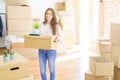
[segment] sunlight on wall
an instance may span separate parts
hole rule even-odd
[[[92,40],[94,40],[94,41],[98,39],[98,34],[99,36],[98,32],[99,24],[99,1],[95,0],[94,0],[93,5],[93,20],[92,24],[93,22],[92,27]]]
[[[81,21],[80,19],[81,23],[80,33],[81,32],[80,34],[81,38],[81,46],[85,49],[86,47],[86,50],[89,44],[89,6],[88,1],[90,0],[81,0]]]
[[[98,29],[99,25],[98,27],[99,13],[99,2],[96,0],[91,0],[91,2],[88,1],[90,0],[81,0],[81,26],[80,30],[81,34],[80,32],[81,36],[81,46],[84,48],[88,49],[90,47],[94,46],[94,42],[97,42],[98,38]]]

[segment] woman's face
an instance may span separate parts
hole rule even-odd
[[[52,11],[49,10],[47,11],[45,16],[47,21],[50,22],[52,20],[53,16]]]

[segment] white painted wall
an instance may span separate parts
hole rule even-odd
[[[40,18],[41,21],[43,21],[44,17],[44,13],[46,9],[50,7],[55,9],[55,2],[63,2],[65,0],[29,0],[29,3],[32,8],[32,17],[35,18]]]
[[[0,0],[0,13],[6,13],[5,4],[5,0]]]

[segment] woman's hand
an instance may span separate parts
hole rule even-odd
[[[54,42],[59,42],[59,37],[57,36],[55,36],[55,38]]]

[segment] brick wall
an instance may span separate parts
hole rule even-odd
[[[99,28],[99,37],[108,38],[109,40],[110,36],[110,24],[113,23],[120,23],[120,0],[102,0],[104,1],[100,3],[100,17],[99,15],[100,18],[99,23],[100,21]]]

